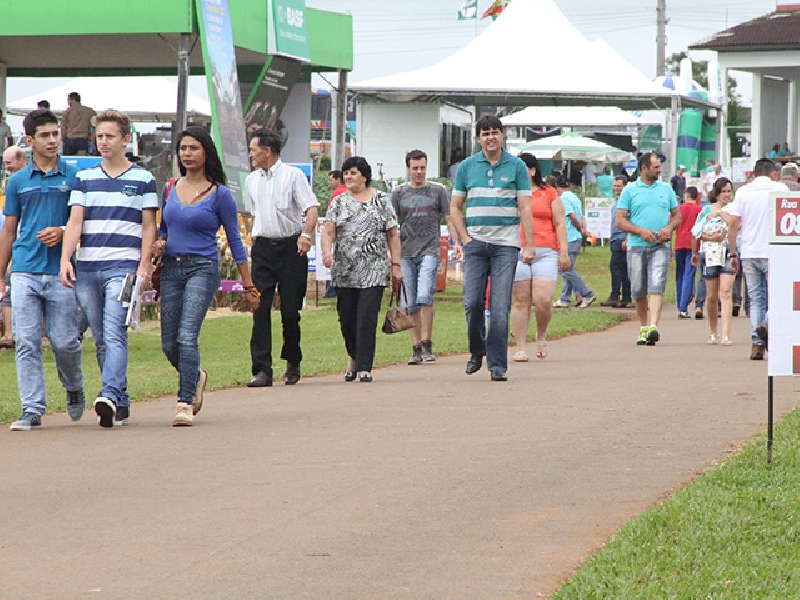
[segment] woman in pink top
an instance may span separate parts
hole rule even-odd
[[[570,263],[568,252],[565,212],[562,202],[554,188],[545,184],[540,173],[536,157],[528,153],[523,153],[519,157],[528,167],[532,190],[531,208],[534,220],[534,233],[536,256],[532,263],[526,264],[518,260],[512,292],[511,324],[516,346],[513,358],[514,362],[527,362],[529,358],[526,352],[526,341],[532,305],[535,309],[537,330],[536,341],[537,346],[536,357],[543,360],[548,354],[546,336],[547,328],[552,316],[552,298],[555,291],[558,269],[568,270]],[[521,247],[525,246],[524,234],[521,229]]]

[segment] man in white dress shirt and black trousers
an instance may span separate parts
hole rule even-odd
[[[256,170],[247,177],[245,185],[245,207],[253,215],[251,269],[254,284],[262,296],[260,307],[254,314],[250,346],[253,378],[247,383],[247,387],[269,387],[273,382],[272,355],[271,309],[276,283],[280,293],[283,336],[281,359],[288,361],[283,383],[294,386],[300,379],[300,364],[302,360],[300,345],[300,312],[306,291],[308,266],[307,255],[313,243],[319,205],[302,170],[283,163],[280,159],[281,139],[279,134],[267,129],[260,129],[253,134],[249,147],[250,161]]]

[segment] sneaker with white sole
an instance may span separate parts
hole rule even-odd
[[[648,326],[644,326],[640,328],[640,332],[636,342],[637,345],[646,345],[647,341]]]
[[[114,426],[116,413],[116,406],[112,400],[106,397],[98,396],[94,402],[93,406],[98,418],[98,423],[101,427],[108,428],[113,428]]]
[[[71,420],[76,422],[80,420],[85,410],[85,395],[83,389],[75,391],[67,391],[67,413]]]
[[[561,300],[558,300],[553,303],[553,308],[568,308],[571,306],[569,302],[565,302]]]
[[[194,416],[202,409],[204,391],[208,378],[208,373],[204,370],[200,368],[196,389],[196,394],[193,399],[192,410]]]
[[[191,404],[179,402],[176,408],[176,413],[172,423],[172,427],[192,426],[193,422],[193,413]]]
[[[116,409],[114,425],[117,426],[124,426],[128,425],[130,416],[130,406],[121,406]]]
[[[596,294],[592,294],[591,296],[587,296],[583,297],[579,306],[579,308],[584,309],[589,307],[597,298]]]
[[[37,429],[41,427],[41,417],[39,414],[31,412],[24,412],[21,417],[10,425],[10,431],[29,431],[33,429]]]

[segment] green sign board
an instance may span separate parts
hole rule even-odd
[[[305,0],[272,0],[273,18],[275,38],[275,53],[303,61],[310,62],[310,53]]]

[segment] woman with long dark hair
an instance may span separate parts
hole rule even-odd
[[[347,191],[333,199],[328,209],[322,239],[323,264],[331,269],[332,283],[337,291],[337,307],[341,329],[349,359],[344,380],[353,382],[358,375],[360,382],[372,382],[371,370],[374,361],[378,315],[384,290],[390,283],[398,284],[404,279],[400,261],[401,253],[397,216],[385,193],[371,187],[372,168],[363,157],[350,157],[341,167]]]
[[[516,346],[513,358],[514,362],[527,362],[529,358],[526,352],[526,341],[532,307],[534,307],[536,322],[536,357],[543,360],[548,354],[546,335],[548,326],[552,316],[552,298],[555,291],[559,266],[564,271],[570,268],[564,206],[555,189],[545,183],[540,172],[537,158],[528,152],[518,156],[527,166],[531,184],[531,208],[533,216],[536,257],[530,264],[522,263],[521,253],[517,264],[512,291],[511,323]],[[520,228],[521,247],[525,246],[524,232]]]
[[[708,310],[710,333],[707,343],[714,346],[718,343],[724,346],[733,345],[730,336],[732,320],[732,289],[735,276],[730,264],[731,254],[735,254],[736,250],[728,247],[727,235],[731,219],[730,206],[732,191],[731,181],[725,177],[720,177],[715,182],[709,196],[710,204],[702,209],[692,230],[692,234],[702,242],[705,258],[702,267],[702,274],[706,284],[707,294],[706,303]],[[718,311],[718,301],[721,306],[721,340],[717,330]],[[697,266],[697,252],[692,253],[692,264]]]
[[[200,366],[198,339],[202,324],[220,283],[216,234],[223,226],[243,283],[248,307],[253,312],[259,305],[259,294],[253,285],[246,252],[239,232],[237,204],[225,184],[224,170],[212,138],[203,128],[190,127],[178,134],[176,146],[178,164],[181,176],[178,180],[167,185],[164,190],[161,222],[153,249],[154,256],[162,256],[161,291],[161,331],[162,351],[179,373],[178,403],[172,426],[191,426],[202,405],[204,389],[208,375]]]

